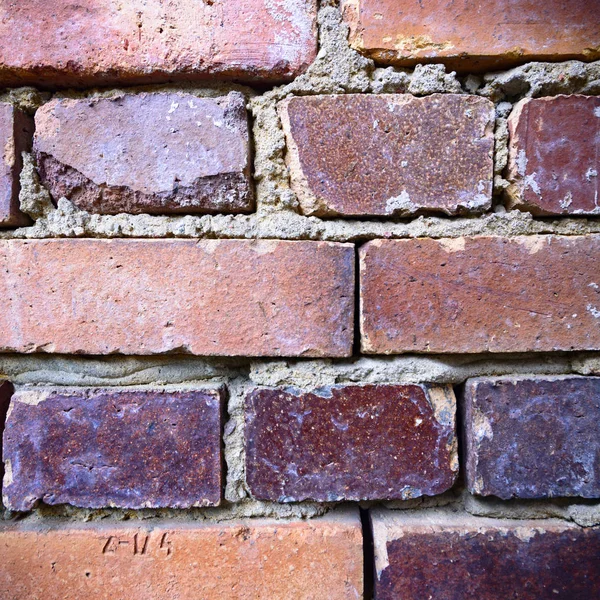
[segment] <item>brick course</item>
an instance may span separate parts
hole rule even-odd
[[[519,352],[600,349],[600,303],[598,262],[600,236],[567,236],[479,237],[450,239],[376,240],[360,248],[362,352],[377,354],[417,352],[464,353],[489,352]]]
[[[3,457],[9,475],[3,485],[3,502],[11,510],[30,511],[39,499],[48,504],[65,504],[93,508],[110,506],[124,508],[188,508],[192,506],[211,506],[220,504],[223,482],[221,444],[223,390],[200,389],[184,391],[146,390],[134,391],[94,390],[36,390],[17,391],[13,397],[5,429]]]
[[[0,526],[0,547],[2,551],[2,568],[0,572],[0,598],[47,598],[103,600],[116,597],[137,600],[175,597],[182,600],[237,598],[241,600],[298,598],[307,600],[325,596],[334,600],[354,600],[362,595],[363,578],[362,535],[357,511],[348,512],[307,521],[291,522],[260,519],[212,523],[154,520],[150,523],[62,523],[47,525],[25,522]]]
[[[465,443],[467,484],[472,493],[495,496],[506,499],[513,497],[530,498],[565,496],[600,498],[600,377],[578,377],[574,376],[546,377],[528,377],[478,378],[467,381],[465,388]]]
[[[246,477],[251,491],[256,498],[284,502],[312,499],[319,501],[351,500],[403,499],[442,493],[452,486],[457,476],[458,466],[455,432],[455,399],[451,388],[410,385],[367,385],[363,386],[339,386],[308,392],[281,388],[273,389],[264,388],[253,391],[246,399]]]
[[[0,292],[6,304],[4,313],[0,315],[0,347],[3,351],[90,354],[155,354],[175,351],[199,355],[300,356],[347,356],[351,353],[353,312],[354,262],[353,246],[343,244],[308,242],[222,240],[27,240],[0,241]]]

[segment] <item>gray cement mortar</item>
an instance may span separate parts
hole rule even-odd
[[[465,235],[495,235],[508,236],[542,234],[578,235],[600,232],[600,219],[573,218],[541,219],[520,211],[506,212],[501,197],[507,183],[502,176],[506,165],[508,145],[507,118],[514,104],[522,98],[571,93],[600,94],[600,62],[531,63],[500,73],[460,77],[446,71],[443,65],[418,65],[413,71],[376,65],[348,47],[347,31],[334,0],[321,0],[319,14],[319,54],[306,73],[289,84],[260,94],[246,87],[225,84],[209,87],[161,85],[105,90],[63,91],[53,97],[110,97],[144,91],[178,90],[202,96],[218,96],[235,89],[245,94],[253,123],[254,165],[257,202],[255,215],[158,216],[121,214],[113,216],[95,215],[80,210],[63,197],[54,205],[47,190],[39,183],[32,155],[24,154],[20,199],[23,210],[35,220],[31,227],[0,231],[0,239],[24,239],[58,237],[144,238],[167,237],[196,238],[271,238],[360,242],[375,238],[458,237]],[[411,93],[418,96],[436,93],[470,93],[487,97],[496,104],[494,211],[474,218],[417,217],[410,220],[341,220],[301,216],[285,162],[285,139],[275,105],[291,95],[338,94],[349,93]],[[407,356],[376,358],[360,357],[348,360],[249,360],[206,359],[179,356],[86,358],[45,355],[0,355],[0,376],[12,380],[18,387],[47,385],[78,386],[198,385],[224,383],[230,391],[224,437],[227,477],[224,506],[212,509],[146,511],[99,510],[41,506],[26,517],[30,519],[67,518],[77,520],[149,518],[160,517],[219,520],[255,517],[298,518],[320,515],[334,506],[314,503],[284,504],[257,502],[250,497],[245,481],[243,437],[243,402],[247,390],[255,386],[291,386],[310,389],[343,383],[461,383],[469,377],[520,374],[600,374],[599,355],[582,353],[570,355],[484,356]],[[446,505],[478,515],[523,518],[560,517],[587,526],[600,523],[599,504],[553,501],[522,503],[478,499],[455,489],[438,497],[387,503],[390,508],[409,510]],[[0,94],[0,101],[11,102],[31,115],[52,97],[51,93],[21,87]],[[15,517],[5,511],[5,518]]]

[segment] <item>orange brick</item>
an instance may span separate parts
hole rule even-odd
[[[350,44],[364,54],[382,63],[403,66],[412,66],[418,63],[442,62],[456,70],[488,70],[508,67],[534,60],[559,61],[570,59],[593,60],[600,58],[600,0],[546,0],[542,2],[535,0],[480,0],[476,2],[457,2],[444,0],[341,0],[345,20],[351,27]]]
[[[85,600],[157,600],[266,599],[271,600],[306,599],[353,600],[362,597],[363,571],[361,526],[357,511],[347,511],[307,521],[283,522],[272,520],[236,521],[218,524],[158,520],[139,523],[44,524],[23,522],[0,527],[0,554],[2,558],[0,573],[0,598],[4,600],[38,599]]]
[[[284,3],[267,0],[239,0],[232,2],[221,0],[130,0],[123,2],[108,0],[53,0],[47,3],[36,0],[3,3],[0,21],[0,77],[3,85],[14,86],[28,84],[80,86],[176,80],[196,80],[214,76],[257,81],[279,81],[291,79],[306,69],[316,55],[316,0],[288,0]]]
[[[57,239],[24,241],[0,240],[0,293],[4,307],[0,315],[0,351],[93,354],[119,353],[145,355],[169,352],[224,356],[345,356],[351,353],[353,333],[354,247],[346,243],[232,240],[132,240]]]

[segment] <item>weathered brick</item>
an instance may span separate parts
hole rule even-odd
[[[458,471],[455,431],[455,399],[451,388],[416,385],[366,385],[362,386],[337,386],[308,393],[282,388],[259,388],[249,394],[246,403],[246,478],[252,494],[257,498],[283,502],[311,499],[316,501],[403,499],[442,493],[453,485]]]
[[[402,66],[413,66],[418,63],[441,62],[459,71],[470,71],[501,69],[534,60],[557,61],[569,59],[592,60],[600,58],[600,0],[549,0],[542,2],[527,0],[465,2],[408,0],[340,0],[345,20],[350,26],[350,42],[355,49],[381,63]]]
[[[2,453],[3,441],[3,432],[5,424],[5,421],[9,406],[10,401],[13,391],[13,387],[8,381],[0,381],[0,454]],[[4,474],[4,464],[0,459],[0,493],[2,486],[2,482]]]
[[[467,381],[465,388],[465,446],[467,455],[466,470],[467,484],[472,493],[497,496],[504,499],[513,497],[530,498],[565,496],[600,497],[600,377],[556,376],[482,378]]]
[[[1,351],[94,354],[150,354],[174,352],[202,355],[266,356],[348,356],[351,352],[353,333],[354,255],[353,245],[322,242],[231,240],[142,240],[57,239],[51,240],[0,240],[0,296],[4,302],[0,317],[0,347]]]
[[[568,214],[600,214],[599,187],[600,157],[598,151],[600,144],[600,97],[573,95],[521,100],[514,108],[508,120],[510,136],[507,178],[512,184],[508,189],[508,207],[529,211],[537,215]]]
[[[461,353],[538,351],[600,349],[600,274],[598,268],[600,253],[600,235],[575,236],[533,235],[510,238],[496,237],[467,237],[452,239],[375,240],[360,248],[362,352],[385,354],[413,352]]]
[[[509,597],[524,600],[560,598],[571,600],[589,600],[600,596],[600,528],[585,528],[557,519],[521,521],[481,518],[438,511],[421,511],[412,515],[407,512],[378,509],[371,512],[375,551],[375,595],[378,600],[405,598],[427,598],[446,599],[479,598],[489,600],[504,600]]]
[[[70,523],[42,524],[28,521],[0,526],[0,547],[2,551],[2,568],[0,572],[0,598],[57,598],[64,600],[126,598],[133,600],[173,598],[184,600],[235,598],[240,599],[310,599],[353,600],[362,597],[363,578],[362,537],[358,511],[348,511],[306,521],[291,522],[259,519],[213,523],[155,520],[151,523]]]
[[[344,95],[293,97],[280,103],[279,110],[286,135],[288,151],[287,156],[294,191],[298,194],[304,214],[324,216],[345,215],[385,215],[404,216],[419,212],[440,212],[451,214],[486,210],[491,206],[494,108],[490,101],[474,96],[447,94],[417,98],[408,94],[383,95]]]
[[[48,504],[66,504],[94,508],[106,507],[139,508],[210,506],[219,505],[223,483],[221,445],[223,389],[152,390],[68,389],[17,391],[13,396],[5,431],[3,456],[7,474],[3,490],[3,502],[11,510],[26,511],[32,509],[39,499]]]
[[[0,147],[2,151],[0,165],[0,226],[18,226],[30,224],[29,218],[19,211],[19,193],[20,187],[19,178],[22,166],[22,151],[30,150],[33,131],[33,123],[31,118],[11,104],[0,102]]]
[[[174,0],[166,3],[161,0],[130,0],[121,4],[106,0],[54,0],[50,3],[32,0],[4,3],[0,24],[0,79],[4,85],[80,86],[219,78],[233,78],[237,80],[278,82],[291,79],[306,69],[316,56],[316,0],[288,0],[281,2],[266,0],[239,0],[232,2],[221,0]]]
[[[54,99],[36,112],[34,145],[41,181],[50,191],[55,200],[64,196],[80,208],[93,213],[114,214],[123,212],[144,213],[248,212],[253,209],[253,196],[251,184],[248,122],[244,96],[236,91],[220,98],[200,98],[186,93],[146,93],[99,99]]]

